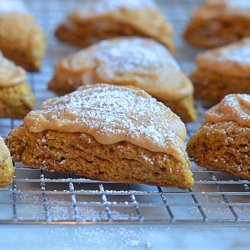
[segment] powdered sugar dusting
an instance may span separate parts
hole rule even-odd
[[[136,38],[129,38],[127,39],[122,39],[106,40],[101,42],[97,47],[100,47],[102,50],[100,54],[98,52],[97,57],[99,60],[109,64],[109,66],[114,67],[115,72],[119,70],[119,73],[126,71],[133,70],[131,71],[157,69],[167,64],[171,67],[176,70],[180,70],[179,66],[164,46],[150,39]]]
[[[213,122],[228,121],[232,121],[236,122],[241,125],[250,127],[250,95],[244,94],[230,94],[225,97],[221,102],[212,108],[206,113],[206,117],[207,121]]]
[[[82,17],[87,17],[96,15],[100,15],[106,13],[114,11],[121,9],[136,9],[144,7],[152,8],[156,8],[156,4],[155,4],[154,0],[125,0],[127,1],[121,0],[86,0],[82,6],[77,10],[78,14]]]
[[[24,4],[21,0],[1,0],[0,3],[0,14],[3,14],[13,12],[22,13],[26,13],[28,12],[27,9]]]
[[[67,70],[76,71],[82,70],[83,72],[87,72],[86,77],[82,77],[84,84],[88,84],[102,81],[100,82],[119,84],[125,84],[134,85],[145,90],[149,93],[161,100],[174,100],[182,98],[188,95],[192,94],[193,88],[191,83],[187,77],[182,73],[179,66],[175,60],[165,47],[152,39],[139,38],[133,37],[134,38],[111,39],[102,41],[67,58],[62,63]],[[93,67],[92,72],[88,69]]]
[[[184,156],[184,141],[186,133],[185,126],[177,116],[168,108],[141,90],[111,85],[101,84],[99,85],[89,86],[81,88],[77,91],[65,96],[57,98],[53,98],[45,102],[40,110],[30,112],[25,119],[25,125],[30,131],[35,133],[47,130],[55,130],[65,132],[82,132],[92,135],[99,143],[106,144],[111,144],[126,141],[154,152],[166,152],[171,153],[180,159]]]
[[[220,48],[212,49],[198,56],[197,59],[199,66],[203,68],[208,69],[214,72],[217,72],[224,75],[229,76],[245,77],[249,77],[250,73],[250,38],[245,38],[239,41],[225,46]]]

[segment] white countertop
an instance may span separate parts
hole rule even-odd
[[[41,226],[11,225],[13,226],[3,225],[0,228],[0,250],[13,249],[17,250],[26,249],[50,249],[71,250],[69,249],[85,250],[103,249],[116,250],[133,249],[182,250],[209,250],[213,249],[226,250],[250,250],[250,244],[249,239],[250,231],[250,227],[210,226],[151,226],[147,225],[143,226],[113,226],[109,225],[105,226]]]

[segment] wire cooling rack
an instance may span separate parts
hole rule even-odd
[[[15,223],[38,224],[50,223],[59,224],[129,223],[184,224],[250,224],[250,181],[240,179],[229,175],[200,168],[192,162],[192,169],[195,180],[195,186],[187,190],[140,185],[132,185],[98,181],[81,178],[65,174],[51,173],[27,168],[21,164],[16,164],[15,176],[13,186],[0,190],[0,223],[11,224]],[[52,77],[54,64],[61,58],[77,50],[56,40],[53,35],[53,31],[57,23],[65,16],[67,12],[78,4],[80,0],[56,0],[50,1],[36,0],[25,0],[26,3],[46,33],[49,39],[49,46],[42,70],[40,73],[28,74],[29,81],[32,86],[37,98],[37,106],[43,100],[53,96],[46,88],[48,80]],[[176,57],[187,74],[194,66],[194,57],[197,52],[184,44],[181,38],[183,27],[190,15],[191,10],[202,1],[182,0],[158,0],[163,12],[175,26],[176,40]],[[5,137],[10,129],[23,123],[17,120],[0,119],[0,134]],[[199,128],[203,120],[204,109],[198,107],[198,119],[195,123],[187,125],[188,137]]]

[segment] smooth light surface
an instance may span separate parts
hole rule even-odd
[[[0,226],[0,250],[13,249],[17,250],[26,249],[52,249],[71,250],[69,249],[85,250],[106,249],[110,250],[141,249],[174,250],[209,250],[213,249],[226,250],[248,250],[250,247],[249,239],[250,227],[221,227],[211,226],[207,227],[201,226],[146,226],[113,226],[108,226],[19,226]]]

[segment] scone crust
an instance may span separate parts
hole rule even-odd
[[[206,102],[210,105],[217,103],[223,99],[226,95],[234,93],[235,94],[239,93],[240,94],[250,94],[250,78],[244,77],[236,77],[223,75],[206,69],[199,68],[190,74],[190,79],[192,80],[194,87],[194,94],[196,98],[202,100]]]
[[[249,169],[250,165],[249,159],[250,151],[250,127],[240,126],[236,122],[225,121],[227,122],[208,123],[210,122],[205,123],[202,127],[188,142],[187,149],[189,156],[193,158],[198,165],[203,166],[211,170],[218,171],[227,172],[240,177],[250,179],[250,173]]]
[[[30,133],[23,125],[13,130],[9,135],[6,142],[15,161],[21,161],[29,166],[36,168],[42,168],[50,171],[65,172],[105,181],[116,181],[130,183],[141,183],[153,185],[177,187],[185,189],[193,185],[192,173],[189,169],[189,163],[188,159],[183,159],[183,163],[177,160],[171,155],[164,153],[154,153],[127,142],[122,142],[110,145],[104,145],[97,142],[92,136],[82,133],[70,133],[54,131],[50,130],[39,133]]]

